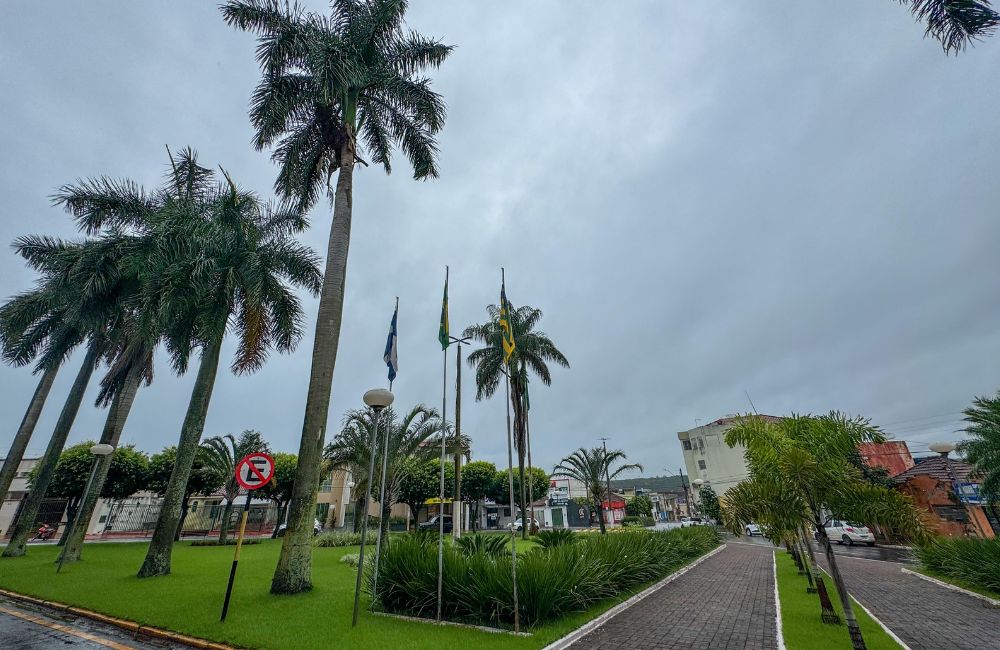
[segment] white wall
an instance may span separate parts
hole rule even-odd
[[[743,447],[739,445],[731,449],[724,441],[725,432],[735,423],[724,419],[722,424],[711,423],[677,434],[683,451],[685,465],[694,491],[693,480],[700,478],[710,485],[720,497],[729,489],[748,476]],[[685,440],[690,443],[690,449],[684,449]]]

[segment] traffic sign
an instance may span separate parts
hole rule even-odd
[[[274,459],[269,455],[262,452],[254,452],[244,457],[236,466],[235,477],[240,486],[248,490],[254,490],[262,487],[270,481],[274,474]]]

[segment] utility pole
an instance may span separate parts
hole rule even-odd
[[[602,441],[604,453],[607,492],[608,508],[610,515],[610,520],[609,525],[613,527],[614,521],[613,510],[611,500],[611,488],[609,472],[609,467],[607,461],[607,449],[606,442],[608,438],[603,437],[599,439]]]
[[[686,507],[688,516],[692,516],[692,510],[693,504],[690,493],[688,488],[688,484],[682,468],[678,468],[680,475],[685,495],[686,501]]]
[[[449,335],[449,338],[456,344],[456,396],[455,419],[455,454],[454,458],[455,484],[452,513],[453,519],[453,537],[457,540],[461,535],[462,521],[464,517],[464,510],[461,495],[462,444],[461,429],[461,377],[462,355],[462,344],[469,342],[470,338],[459,338]]]

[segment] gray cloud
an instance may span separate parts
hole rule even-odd
[[[991,181],[999,147],[994,72],[1000,59],[1000,41],[992,41],[948,59],[896,3],[855,0],[830,6],[789,1],[715,10],[690,3],[635,2],[619,13],[579,4],[413,3],[410,25],[460,47],[434,78],[451,111],[441,142],[441,180],[414,183],[400,157],[391,177],[371,168],[358,171],[346,312],[331,408],[331,429],[367,388],[385,383],[381,355],[394,297],[400,295],[400,405],[424,402],[440,408],[441,355],[436,333],[444,264],[452,265],[451,319],[454,330],[484,317],[484,305],[497,299],[500,265],[507,267],[510,298],[545,310],[542,325],[571,360],[573,369],[554,371],[553,386],[532,391],[534,459],[544,467],[604,434],[652,472],[681,464],[675,431],[748,407],[745,390],[763,413],[845,410],[870,416],[922,448],[930,439],[954,437],[960,413],[972,396],[1000,388],[997,292],[1000,185]],[[252,38],[225,27],[213,6],[199,2],[160,5],[103,2],[18,4],[0,27],[2,242],[29,231],[74,236],[71,221],[47,202],[54,187],[79,177],[106,174],[157,184],[164,169],[164,144],[196,146],[205,162],[222,163],[243,183],[268,194],[275,170],[265,153],[252,151],[245,106],[257,77]],[[311,348],[309,337],[292,356],[276,357],[255,377],[220,374],[205,434],[258,428],[281,450],[297,448]],[[124,437],[149,451],[176,442],[193,377],[174,378],[161,361],[155,385],[141,391]],[[471,372],[466,369],[463,419],[478,458],[505,461],[503,400],[474,404]],[[1,445],[5,450],[34,386],[28,369],[1,368],[0,373]],[[30,447],[40,454],[78,360],[61,373]],[[0,255],[0,294],[13,294],[32,280],[18,258]],[[315,207],[306,241],[323,252],[331,214],[326,204]],[[98,435],[104,414],[90,405],[81,411],[72,441]]]

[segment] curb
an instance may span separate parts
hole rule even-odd
[[[564,650],[568,647],[605,623],[613,617],[652,594],[711,557],[728,548],[726,543],[721,545],[653,585],[619,604],[564,636],[545,646],[542,650]]]
[[[781,612],[781,605],[778,582],[777,571],[777,550],[772,553],[773,578],[774,582],[774,596],[776,611],[776,638],[777,650],[786,650],[783,634],[783,627]]]
[[[57,602],[44,600],[30,596],[0,589],[0,595],[15,601],[31,604],[37,606],[63,614],[73,615],[89,619],[127,631],[137,636],[144,636],[178,643],[202,650],[237,650],[236,647],[195,637],[188,636],[152,626],[148,626],[81,608]]]
[[[908,569],[904,567],[900,569],[904,574],[908,574],[948,589],[962,593],[985,602],[994,607],[1000,607],[1000,600],[994,599],[989,597],[958,586],[919,572]]]

